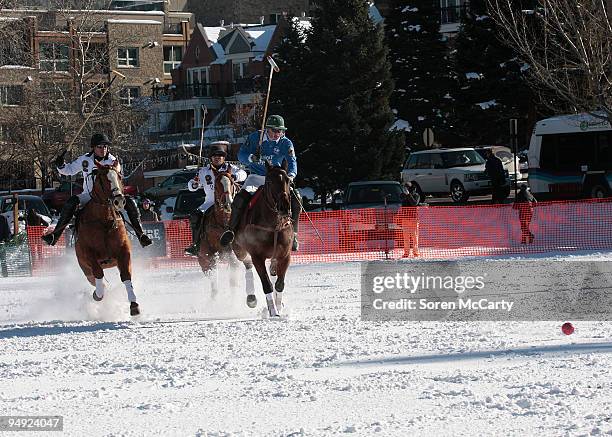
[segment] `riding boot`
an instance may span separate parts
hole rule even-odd
[[[42,236],[43,241],[49,245],[54,246],[58,241],[67,225],[69,224],[73,217],[79,205],[79,200],[78,196],[71,196],[65,204],[60,214],[60,216],[54,230],[50,233],[46,235]]]
[[[241,190],[236,196],[232,204],[232,209],[230,218],[229,229],[224,232],[220,238],[220,243],[222,246],[226,246],[233,242],[236,231],[240,223],[243,213],[251,198],[251,194],[245,190]]]
[[[299,222],[299,218],[301,211],[301,205],[299,201],[300,195],[299,191],[295,188],[292,188],[291,203],[292,220],[294,233],[293,238],[292,247],[292,251],[296,251],[299,249],[298,232]]]
[[[125,207],[129,220],[139,241],[140,244],[143,248],[148,246],[153,243],[149,236],[144,233],[140,220],[140,216],[138,208],[135,201],[129,196],[126,196],[125,199],[126,200]]]
[[[192,244],[183,251],[188,255],[197,257],[200,249],[200,244],[201,228],[203,220],[203,211],[197,209],[190,214],[190,224],[192,235]]]

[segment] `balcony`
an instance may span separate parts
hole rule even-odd
[[[232,83],[199,83],[179,85],[173,85],[157,86],[153,88],[153,96],[161,100],[170,101],[185,100],[193,98],[211,98],[215,99],[233,96],[237,94],[249,94],[263,92],[265,85],[264,83],[267,78],[258,77],[260,78],[241,78]]]

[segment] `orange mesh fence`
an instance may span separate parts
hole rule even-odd
[[[540,202],[532,209],[526,206],[515,208],[513,204],[461,206],[429,206],[313,212],[301,215],[299,236],[300,250],[292,255],[292,263],[357,261],[362,260],[396,259],[406,257],[437,259],[472,256],[486,256],[585,250],[612,249],[612,199],[560,202]],[[192,242],[188,220],[163,222],[163,238],[154,241],[156,245],[163,245],[162,252],[149,252],[150,248],[142,249],[133,241],[133,259],[148,263],[153,267],[181,268],[198,266],[197,259],[185,256],[183,250]],[[41,227],[28,227],[28,233],[32,274],[53,274],[63,254],[73,252],[66,249],[66,238],[62,238],[55,247],[46,246],[40,239],[45,229]]]

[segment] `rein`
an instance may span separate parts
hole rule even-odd
[[[291,210],[286,214],[280,214],[276,203],[270,191],[270,185],[264,182],[263,195],[264,204],[276,217],[276,222],[274,227],[260,225],[252,223],[252,217],[251,215],[251,222],[246,225],[253,228],[274,233],[273,254],[272,252],[271,262],[275,270],[276,262],[276,255],[278,243],[278,233],[286,229],[291,223]]]

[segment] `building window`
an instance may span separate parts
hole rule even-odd
[[[40,51],[39,55],[40,65],[40,69],[43,71],[58,72],[69,70],[69,49],[66,44],[56,43],[40,43],[39,47]]]
[[[118,67],[131,68],[139,67],[139,52],[138,48],[131,47],[127,48],[117,48],[117,63]]]
[[[177,68],[181,64],[182,60],[182,46],[164,46],[164,74],[170,74],[172,70]]]
[[[211,96],[210,71],[210,67],[204,67],[202,68],[189,69],[187,78],[188,84],[192,91],[192,96],[199,97],[206,97]]]
[[[119,97],[120,97],[120,104],[127,106],[131,106],[135,103],[135,99],[138,99],[140,96],[140,87],[126,87],[121,90]]]
[[[248,62],[240,62],[236,61],[234,62],[233,63],[233,69],[232,71],[233,75],[233,79],[234,81],[241,78],[245,77],[247,70],[247,68]]]
[[[0,85],[0,106],[20,105],[23,101],[23,86],[19,85]]]
[[[9,126],[6,124],[0,124],[0,142],[5,142],[10,140],[10,135]]]

